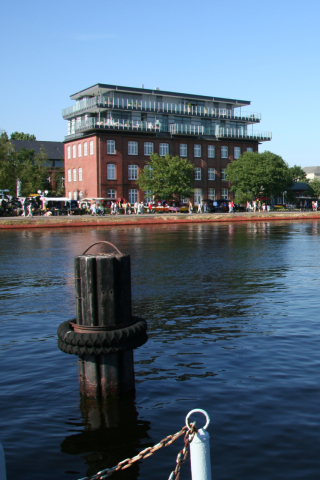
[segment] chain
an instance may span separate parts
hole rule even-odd
[[[110,476],[113,472],[126,469],[130,467],[134,463],[140,460],[142,460],[150,456],[158,450],[171,444],[181,436],[185,434],[184,440],[185,444],[184,448],[178,453],[177,460],[177,466],[170,476],[170,480],[172,480],[172,476],[175,472],[176,480],[180,479],[179,478],[181,464],[185,461],[188,452],[187,449],[189,444],[192,440],[195,433],[196,432],[195,423],[191,423],[191,429],[185,426],[178,432],[172,435],[168,436],[152,447],[148,447],[142,451],[137,455],[135,457],[126,459],[120,462],[115,466],[111,468],[107,468],[99,472],[92,476],[88,477],[84,477],[79,480],[102,480]]]
[[[177,456],[176,461],[177,464],[175,469],[171,473],[168,480],[179,480],[181,467],[182,465],[185,461],[187,457],[188,453],[188,449],[189,445],[192,441],[197,430],[196,426],[196,422],[190,424],[191,428],[186,431],[184,439],[184,448],[179,452]]]

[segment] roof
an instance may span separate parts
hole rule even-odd
[[[295,182],[293,186],[292,185],[291,190],[296,191],[305,191],[308,187],[309,184],[304,182]]]
[[[138,88],[104,84],[99,83],[94,85],[76,93],[70,96],[71,99],[76,100],[84,96],[95,96],[112,90],[142,94],[146,94],[160,96],[166,96],[181,97],[191,99],[205,100],[210,101],[230,103],[236,104],[239,106],[245,105],[249,105],[252,103],[250,101],[216,97],[193,94],[181,93],[175,92],[163,91],[159,89],[154,89]]]
[[[17,151],[23,148],[31,150],[34,150],[36,154],[40,152],[41,145],[44,148],[48,157],[48,160],[64,160],[64,145],[62,142],[42,141],[36,141],[14,140],[9,140],[15,147]]]
[[[306,174],[313,173],[320,174],[320,166],[315,166],[313,167],[303,167],[303,169]]]

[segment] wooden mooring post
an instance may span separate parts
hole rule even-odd
[[[88,249],[82,255],[75,257],[74,269],[75,273],[76,313],[76,322],[65,322],[58,328],[59,348],[67,353],[79,354],[79,374],[80,394],[91,397],[101,397],[116,396],[135,389],[133,350],[147,341],[146,323],[142,318],[132,317],[130,256],[123,254],[116,249],[118,253],[92,255],[86,253]]]

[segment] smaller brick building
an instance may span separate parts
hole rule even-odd
[[[148,193],[140,191],[136,182],[140,170],[144,168],[145,162],[153,151],[163,157],[167,153],[174,156],[186,157],[194,164],[194,197],[192,201],[196,204],[205,198],[216,199],[231,199],[228,183],[225,179],[225,170],[228,164],[247,150],[258,151],[259,142],[271,140],[271,132],[257,132],[252,129],[253,125],[260,122],[261,114],[243,112],[242,107],[251,104],[247,101],[210,97],[152,90],[98,84],[71,96],[77,103],[64,110],[63,115],[68,121],[68,134],[65,138],[65,180],[66,196],[75,199],[90,197],[124,197],[131,203],[148,198]]]

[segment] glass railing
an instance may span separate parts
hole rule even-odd
[[[230,128],[222,127],[218,125],[214,128],[197,125],[171,124],[167,127],[160,122],[136,121],[105,119],[99,119],[92,117],[80,122],[76,122],[75,127],[75,134],[91,129],[100,129],[138,131],[153,132],[168,132],[174,135],[180,134],[185,135],[206,135],[225,138],[240,138],[245,139],[268,140],[272,139],[272,132],[249,131],[245,128]]]
[[[272,140],[272,132],[251,131],[251,132],[246,129],[242,128],[229,128],[217,126],[216,125],[215,134],[218,137],[228,138],[226,137],[233,138],[255,139],[260,140]]]
[[[228,119],[252,122],[260,122],[262,114],[249,112],[233,111],[230,109],[218,108],[181,104],[159,102],[103,97],[99,96],[77,102],[76,104],[63,110],[63,117],[65,118],[93,108],[112,109],[116,109],[159,113],[164,114],[171,114],[197,116],[215,118]]]

